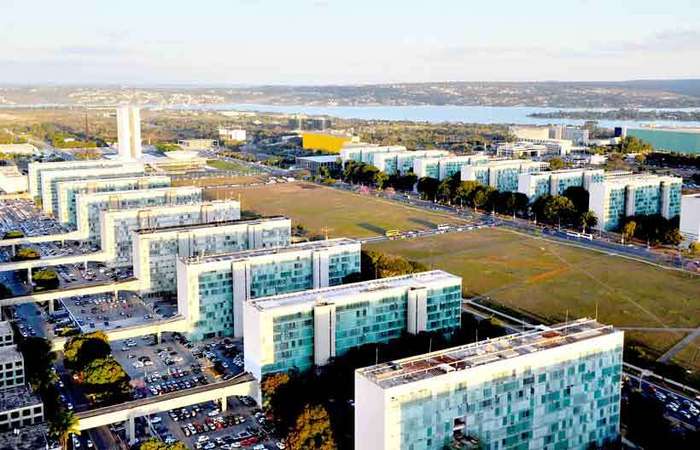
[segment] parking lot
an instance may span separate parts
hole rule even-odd
[[[136,325],[159,318],[137,295],[127,292],[120,292],[117,298],[112,294],[100,294],[85,296],[77,296],[59,300],[65,307],[73,324],[83,332],[89,332],[97,330],[107,330]],[[56,327],[53,331],[60,332]]]
[[[53,219],[44,214],[31,200],[25,199],[12,199],[10,200],[4,200],[0,205],[0,233],[3,234],[8,231],[18,230],[23,232],[25,236],[35,236],[62,233],[67,230]]]

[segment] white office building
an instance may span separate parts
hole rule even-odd
[[[50,215],[57,215],[59,207],[59,199],[57,193],[58,184],[65,181],[84,180],[93,180],[131,176],[142,176],[146,173],[143,164],[136,162],[128,162],[116,167],[92,168],[77,168],[67,171],[44,171],[40,174],[42,207],[43,211]]]
[[[105,210],[114,210],[153,207],[167,205],[189,204],[203,201],[202,188],[189,186],[152,189],[76,194],[76,217],[77,229],[82,239],[95,243],[100,242],[100,213]]]
[[[533,331],[518,333],[381,364],[357,370],[355,374],[355,450],[442,450],[448,448],[553,450],[562,448],[580,450],[600,446],[619,437],[623,333],[591,320],[584,319]]]
[[[141,127],[140,122],[140,111],[138,107],[124,105],[117,108],[117,121],[119,158],[124,161],[141,159],[142,155]]]
[[[341,284],[346,276],[360,272],[360,243],[348,238],[300,243],[285,247],[270,248],[199,257],[179,258],[177,265],[178,301],[178,310],[190,321],[191,337],[196,340],[217,336],[244,336],[244,303],[255,298],[319,288]]]
[[[482,164],[465,166],[461,168],[461,181],[475,181],[485,186],[490,186],[502,192],[518,192],[519,176],[524,173],[538,172],[542,171],[548,167],[548,163],[519,159],[512,160],[508,159],[506,160],[492,160]]]
[[[346,145],[340,152],[340,157],[344,165],[347,161],[351,160],[368,164],[375,165],[374,160],[375,155],[383,153],[406,151],[406,147],[402,146],[381,146],[374,144],[359,144],[355,145]]]
[[[146,190],[159,188],[163,188],[171,186],[171,177],[163,175],[161,176],[144,176],[117,178],[94,179],[71,181],[62,181],[57,184],[57,192],[58,202],[57,219],[62,223],[73,227],[77,227],[76,195],[83,194],[136,190]]]
[[[422,332],[451,332],[459,328],[461,309],[461,278],[442,271],[432,271],[349,284],[251,300],[244,303],[244,351],[245,369],[259,380],[267,374],[295,369],[303,371],[313,367],[325,365],[331,358],[345,354],[348,350],[372,343],[388,342],[399,337],[404,333],[416,334]]]
[[[134,232],[133,241],[133,262],[134,276],[139,279],[141,296],[158,296],[163,297],[175,295],[177,291],[176,272],[176,262],[178,258],[204,257],[205,256],[254,249],[289,246],[291,237],[291,219],[279,216],[256,219],[228,221],[177,226],[153,229],[141,229]]]
[[[443,180],[461,172],[462,167],[470,165],[476,165],[488,162],[490,159],[487,155],[478,153],[478,154],[458,156],[428,157],[415,159],[413,165],[413,171],[419,179],[426,177],[434,178],[439,180]]]
[[[117,160],[109,160],[105,159],[103,160],[69,161],[51,162],[33,162],[28,164],[29,192],[32,198],[41,197],[42,191],[41,173],[52,171],[57,171],[70,173],[76,170],[104,168],[110,167],[113,168],[122,166],[125,162]]]
[[[197,224],[232,221],[240,219],[240,202],[228,200],[225,201],[199,202],[180,204],[168,204],[130,209],[106,210],[100,212],[101,244],[102,250],[105,254],[104,260],[108,267],[127,267],[132,265],[134,230],[154,230],[160,228]]]
[[[415,160],[421,158],[428,158],[445,157],[450,155],[449,151],[437,150],[423,150],[407,151],[402,151],[377,153],[372,156],[372,164],[380,170],[388,175],[403,175],[413,170]]]
[[[680,224],[680,231],[687,241],[696,242],[700,242],[700,194],[683,195],[681,199]]]
[[[0,189],[2,193],[11,194],[25,192],[28,190],[28,178],[20,172],[16,166],[13,165],[9,166],[0,166]]]
[[[659,214],[668,219],[681,215],[681,198],[682,178],[647,174],[631,174],[626,175],[607,177],[607,175],[602,182],[592,183],[589,189],[589,209],[593,211],[598,219],[597,229],[608,231],[616,230],[624,217],[640,215],[650,215]]]
[[[589,191],[591,183],[604,181],[604,169],[598,169],[591,170],[583,169],[565,169],[563,170],[521,173],[518,178],[518,192],[525,194],[532,201],[543,195],[563,195],[567,188],[572,187],[581,187]]]

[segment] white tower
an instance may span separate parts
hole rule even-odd
[[[119,153],[119,158],[123,160],[129,160],[140,159],[142,155],[142,148],[140,126],[140,111],[138,107],[125,105],[117,108],[118,145]]]

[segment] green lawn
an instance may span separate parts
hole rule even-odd
[[[366,248],[404,256],[462,276],[464,293],[468,296],[483,295],[512,309],[519,310],[546,321],[563,321],[567,317],[595,316],[597,302],[599,320],[619,326],[678,327],[700,327],[700,277],[653,267],[646,264],[587,250],[566,246],[500,229],[486,229],[471,232],[448,234],[414,240],[390,241],[367,245]],[[683,332],[669,332],[661,339],[657,333],[635,333],[635,338],[661,352],[684,336]]]
[[[330,236],[339,237],[368,237],[382,235],[389,229],[410,230],[433,228],[440,223],[455,223],[460,221],[452,216],[429,212],[388,201],[369,195],[361,195],[306,183],[285,183],[287,184],[268,185],[252,188],[228,189],[224,195],[235,199],[240,194],[243,209],[257,212],[266,215],[285,215],[291,218],[294,224],[301,224],[314,233],[323,233],[324,227]],[[223,198],[224,194],[218,197]]]

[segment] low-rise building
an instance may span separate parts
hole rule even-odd
[[[285,217],[278,216],[257,219],[214,222],[136,230],[133,234],[133,274],[140,282],[140,293],[142,297],[167,297],[177,294],[176,274],[176,262],[178,258],[196,257],[254,249],[288,246],[291,238],[291,220]]]
[[[339,154],[346,145],[359,142],[359,138],[343,132],[328,132],[302,132],[301,136],[302,140],[302,148],[309,150],[318,150],[330,153]]]
[[[9,154],[19,155],[30,156],[38,152],[37,148],[33,145],[28,143],[23,143],[19,144],[0,144],[0,153]]]
[[[244,304],[254,298],[338,285],[349,275],[360,272],[360,243],[350,239],[329,239],[331,240],[306,242],[285,247],[242,251],[226,254],[199,257],[179,258],[177,263],[178,311],[192,323],[190,336],[194,341],[216,336],[244,336]]]
[[[24,385],[25,383],[24,360],[22,355],[17,349],[16,345],[5,346],[0,347],[0,391]]]
[[[331,358],[345,354],[349,350],[366,344],[387,342],[400,337],[403,333],[438,332],[451,332],[459,328],[462,302],[460,277],[438,270],[350,284],[251,300],[244,304],[244,351],[245,369],[259,380],[267,374],[295,369],[305,370],[326,364]]]
[[[12,327],[9,321],[0,321],[0,347],[4,347],[14,345],[14,335]]]
[[[0,166],[0,189],[3,193],[10,194],[26,192],[28,188],[28,178],[20,172],[16,166],[12,165],[8,166]]]
[[[549,163],[514,159],[516,160],[492,160],[482,164],[465,166],[461,170],[461,181],[475,181],[485,186],[490,186],[502,192],[518,192],[519,176],[524,173],[539,172],[547,168]]]
[[[595,214],[598,219],[597,230],[612,231],[619,227],[623,218],[638,215],[648,215],[659,214],[668,219],[681,215],[681,196],[682,178],[647,174],[627,174],[618,176],[606,176],[603,181],[591,184],[589,190],[589,207]]]
[[[219,127],[218,131],[219,137],[222,140],[228,141],[245,142],[246,140],[246,130],[242,129],[233,128],[227,127]]]
[[[310,171],[314,175],[318,175],[320,171],[321,167],[326,167],[332,172],[340,170],[342,166],[340,158],[336,155],[325,155],[323,156],[316,156],[296,157],[295,164],[298,169],[305,169]]]
[[[396,450],[411,449],[442,450],[448,448],[498,449],[513,448],[551,450],[560,448],[585,450],[619,438],[623,337],[623,332],[590,320],[580,320],[536,330],[518,333],[359,369],[355,374],[355,450]]]
[[[523,139],[513,143],[502,143],[497,145],[496,153],[498,157],[515,158],[521,158],[525,157],[536,158],[553,157],[564,156],[570,153],[572,148],[572,142],[568,140],[554,139]]]
[[[700,194],[694,194],[692,195],[684,195],[681,199],[680,226],[680,231],[687,241],[696,242],[700,242]]]
[[[44,415],[43,404],[40,398],[27,387],[23,385],[1,390],[0,391],[0,432],[5,432],[15,429],[19,429],[40,423],[44,421]],[[0,438],[0,443],[3,439],[4,438]]]
[[[340,156],[343,164],[350,160],[367,164],[374,165],[374,156],[382,153],[406,151],[406,147],[397,145],[391,146],[381,146],[374,144],[359,144],[357,145],[345,145],[340,151]]]

